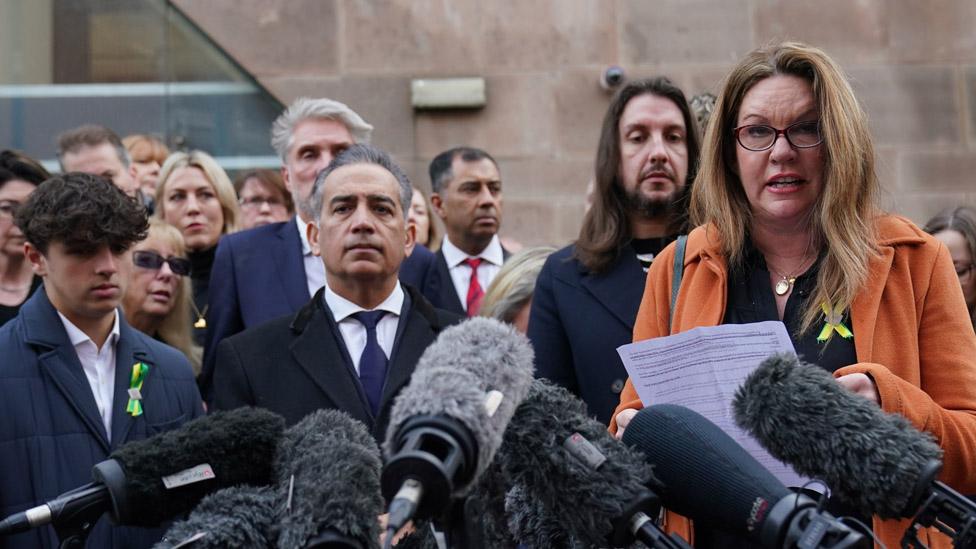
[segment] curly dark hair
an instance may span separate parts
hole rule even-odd
[[[120,253],[146,237],[148,230],[148,218],[144,207],[133,198],[128,196],[108,179],[100,176],[77,172],[72,172],[52,177],[39,185],[26,202],[16,211],[15,222],[30,243],[42,253],[46,253],[50,243],[56,241],[61,242],[69,252],[84,255],[94,253],[105,244],[115,253]]]

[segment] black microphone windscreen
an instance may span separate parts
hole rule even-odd
[[[384,512],[379,477],[382,465],[378,446],[365,425],[343,412],[336,410],[320,410],[310,414],[286,432],[276,462],[277,490],[280,500],[277,522],[279,526],[278,547],[286,549],[303,549],[320,534],[329,533],[355,540],[363,547],[373,547],[380,534],[377,517]]]
[[[243,485],[222,489],[207,496],[200,502],[187,519],[174,523],[160,542],[155,545],[153,549],[170,549],[181,544],[188,549],[221,549],[229,547],[259,549],[274,547],[274,519],[277,500],[273,490],[269,487],[263,487]]]
[[[493,319],[476,317],[441,331],[436,341],[426,349],[419,361],[408,385],[402,390],[393,407],[384,448],[388,456],[397,452],[396,437],[404,423],[416,416],[446,416],[458,421],[468,429],[477,443],[477,462],[471,481],[462,486],[455,486],[455,496],[463,496],[490,463],[502,439],[504,431],[516,407],[526,394],[533,375],[534,353],[528,340],[511,326]],[[486,406],[486,397],[497,406],[490,410]]]
[[[660,487],[642,453],[615,440],[604,425],[589,416],[585,404],[566,390],[542,380],[534,380],[528,395],[517,409],[506,431],[502,446],[495,458],[511,487],[505,505],[513,538],[531,547],[580,546],[605,546],[619,519],[634,514],[629,506],[638,497]],[[568,545],[553,542],[552,536],[561,530],[570,541]]]
[[[753,537],[758,535],[770,508],[791,492],[720,428],[694,411],[677,405],[663,404],[646,407],[635,415],[624,431],[622,439],[626,444],[640,450],[654,467],[655,474],[663,484],[658,493],[667,508],[704,524]]]
[[[736,422],[750,433],[775,457],[793,466],[798,473],[824,480],[838,498],[862,512],[886,518],[909,516],[914,512],[912,501],[917,485],[932,461],[941,459],[943,453],[931,436],[916,429],[901,415],[884,413],[878,406],[844,388],[825,370],[817,366],[801,363],[793,355],[776,355],[764,361],[746,380],[732,400]]]
[[[516,541],[512,536],[508,521],[508,516],[505,510],[506,500],[506,493],[510,487],[499,464],[498,453],[496,457],[472,488],[465,501],[465,515],[477,517],[477,531],[472,534],[481,540],[481,547],[489,548],[498,547],[514,547],[518,545]]]
[[[214,413],[191,421],[178,428],[143,440],[127,443],[110,455],[121,467],[125,474],[125,505],[117,508],[119,523],[137,526],[155,526],[175,516],[189,512],[204,496],[221,488],[241,484],[261,485],[270,483],[275,449],[284,429],[283,417],[267,410],[252,408],[241,408],[234,410]]]

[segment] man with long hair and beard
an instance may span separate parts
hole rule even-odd
[[[632,330],[643,291],[646,272],[657,253],[680,234],[688,232],[687,204],[699,152],[699,139],[696,123],[683,92],[665,77],[629,82],[615,95],[604,118],[597,152],[593,203],[585,215],[578,241],[550,256],[539,277],[532,304],[528,333],[536,352],[537,376],[552,380],[580,396],[599,420],[609,422],[627,376],[615,348],[632,340]]]

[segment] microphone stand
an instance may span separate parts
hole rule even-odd
[[[952,539],[954,547],[963,548],[976,547],[976,503],[941,482],[933,480],[941,468],[941,463],[933,460],[925,472],[920,478],[913,501],[921,500],[928,486],[932,491],[925,498],[901,542],[901,547],[907,549],[922,549],[926,548],[919,538],[919,531],[924,527],[934,527]]]
[[[72,515],[60,515],[58,520],[53,525],[59,540],[59,549],[80,549],[84,548],[88,537],[95,524],[104,512],[104,488],[96,483],[92,483],[69,492],[63,495],[78,495],[82,499],[76,499],[80,504]]]
[[[924,549],[928,548],[920,540],[918,534],[923,527],[934,527],[951,538],[954,547],[965,548],[976,547],[976,512],[973,502],[943,484],[945,491],[937,490],[931,494],[907,530],[900,546],[907,549]]]
[[[608,539],[614,547],[621,547],[630,546],[636,539],[651,549],[692,549],[690,545],[681,538],[675,534],[667,535],[651,517],[660,514],[661,506],[659,497],[652,491],[645,489],[640,492],[626,505],[625,509],[617,519],[612,522],[613,530]]]

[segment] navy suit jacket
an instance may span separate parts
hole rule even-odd
[[[461,315],[466,317],[466,311],[454,286],[447,263],[442,250],[438,250],[433,256],[432,264],[421,287],[423,295],[436,307]],[[503,248],[503,260],[507,261],[512,254]]]
[[[203,365],[199,380],[200,389],[206,401],[211,401],[213,372],[218,344],[225,338],[276,318],[293,314],[304,306],[310,298],[304,267],[301,239],[294,218],[284,222],[272,224],[225,236],[219,241],[211,273],[209,292],[208,328],[204,350]],[[418,244],[401,265],[399,278],[402,282],[421,287],[434,258],[433,253]]]
[[[384,439],[393,399],[408,381],[420,356],[444,328],[464,318],[432,307],[414,288],[404,285],[406,295],[388,368],[378,417],[374,417],[333,316],[324,302],[322,289],[295,315],[278,319],[226,339],[219,345],[214,380],[214,409],[231,409],[243,406],[254,406],[268,409],[284,416],[288,425],[296,423],[313,411],[323,408],[342,410],[366,424],[379,442]]]
[[[527,334],[534,347],[536,359],[536,376],[548,379],[567,388],[586,402],[590,413],[600,421],[608,424],[613,411],[619,403],[619,395],[628,377],[615,347],[631,342],[634,324],[643,292],[646,276],[633,248],[629,244],[621,250],[616,261],[607,272],[597,275],[588,272],[579,261],[572,257],[575,248],[571,245],[556,252],[548,258],[539,276],[533,297]]]
[[[93,465],[110,457],[110,453],[129,441],[140,440],[173,428],[204,413],[189,361],[182,353],[135,330],[120,317],[120,335],[116,348],[116,364],[111,437],[107,436],[89,383],[56,310],[41,287],[22,307],[17,317],[0,328],[0,419],[0,516],[6,516],[46,502],[67,491],[91,482]],[[104,515],[95,525],[89,537],[88,547],[109,548],[139,548],[152,546],[166,531],[162,528],[149,529],[113,526]],[[57,548],[58,540],[53,527],[47,526],[0,539],[1,548]],[[134,418],[126,412],[132,367],[138,360],[151,365],[141,389],[143,414]]]

